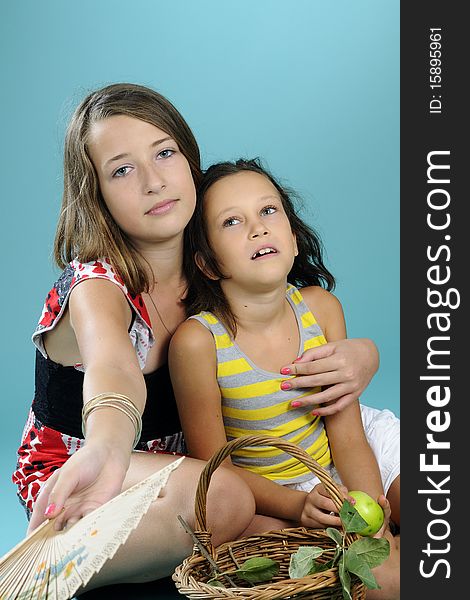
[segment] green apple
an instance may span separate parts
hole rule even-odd
[[[363,536],[371,536],[378,532],[382,526],[384,521],[384,513],[382,507],[366,493],[362,491],[350,491],[348,495],[356,500],[354,507],[360,515],[368,524],[365,528],[357,532],[358,533]]]

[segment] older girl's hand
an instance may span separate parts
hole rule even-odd
[[[324,388],[321,392],[305,396],[295,400],[301,405],[315,405],[314,413],[322,416],[334,414],[359,398],[377,370],[379,363],[379,357],[376,345],[368,338],[354,338],[336,341],[308,350],[293,363],[282,368],[280,374],[297,376],[286,381],[282,389],[293,389],[315,387],[320,386]],[[316,406],[322,404],[326,406]]]
[[[71,525],[121,492],[123,483],[130,461],[130,454],[118,448],[112,448],[102,444],[88,443],[71,456],[63,466],[52,474],[42,489],[35,504],[28,529],[28,533],[32,531],[48,518],[55,518],[54,528],[58,530]]]

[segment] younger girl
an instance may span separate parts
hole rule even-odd
[[[302,447],[326,469],[333,470],[333,463],[346,489],[364,490],[388,509],[383,493],[384,487],[391,503],[392,519],[399,523],[399,487],[398,420],[388,411],[365,410],[370,439],[381,467],[381,472],[364,432],[359,404],[355,402],[336,414],[321,418],[299,400],[313,390],[287,397],[281,390],[290,390],[290,380],[279,376],[279,369],[309,348],[346,337],[345,323],[340,303],[325,287],[332,289],[335,280],[324,266],[319,238],[297,217],[288,194],[256,161],[239,160],[235,163],[222,163],[209,168],[201,184],[199,204],[189,228],[195,259],[200,271],[192,278],[189,293],[190,308],[198,313],[179,327],[170,344],[170,370],[186,442],[191,456],[207,459],[228,440],[250,433],[268,434],[284,438]],[[248,448],[234,453],[232,461],[254,492],[258,512],[313,527],[337,526],[341,523],[323,487],[308,469],[280,450],[269,448]],[[375,597],[392,598],[396,596],[398,585],[398,557],[393,538],[387,530],[393,546],[392,557],[376,572],[383,589]],[[307,286],[299,290],[293,284]]]

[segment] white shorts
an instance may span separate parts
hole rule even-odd
[[[367,439],[374,453],[381,473],[382,483],[386,495],[392,483],[400,473],[400,421],[390,410],[386,409],[381,410],[360,404],[361,414],[364,428]],[[313,474],[311,479],[302,483],[287,484],[293,489],[309,492],[321,481]],[[328,470],[335,481],[342,483],[335,468],[332,465]]]

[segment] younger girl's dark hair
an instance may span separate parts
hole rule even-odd
[[[195,212],[188,226],[186,239],[189,247],[185,250],[194,258],[197,252],[200,260],[215,277],[222,279],[224,278],[208,239],[206,222],[204,216],[204,201],[206,193],[213,184],[225,177],[246,171],[258,173],[267,178],[278,191],[282,204],[297,242],[298,254],[288,275],[288,282],[299,287],[314,285],[323,287],[331,292],[335,286],[334,277],[325,266],[323,260],[323,246],[320,238],[316,232],[299,218],[293,200],[296,196],[295,192],[281,185],[261,162],[259,158],[249,159],[240,158],[234,162],[220,162],[209,167],[204,173],[199,188]],[[192,271],[189,275],[189,287],[186,301],[188,314],[196,314],[204,310],[212,312],[226,325],[235,338],[236,332],[236,319],[222,290],[219,280],[214,280],[205,276],[196,265],[194,260]]]

